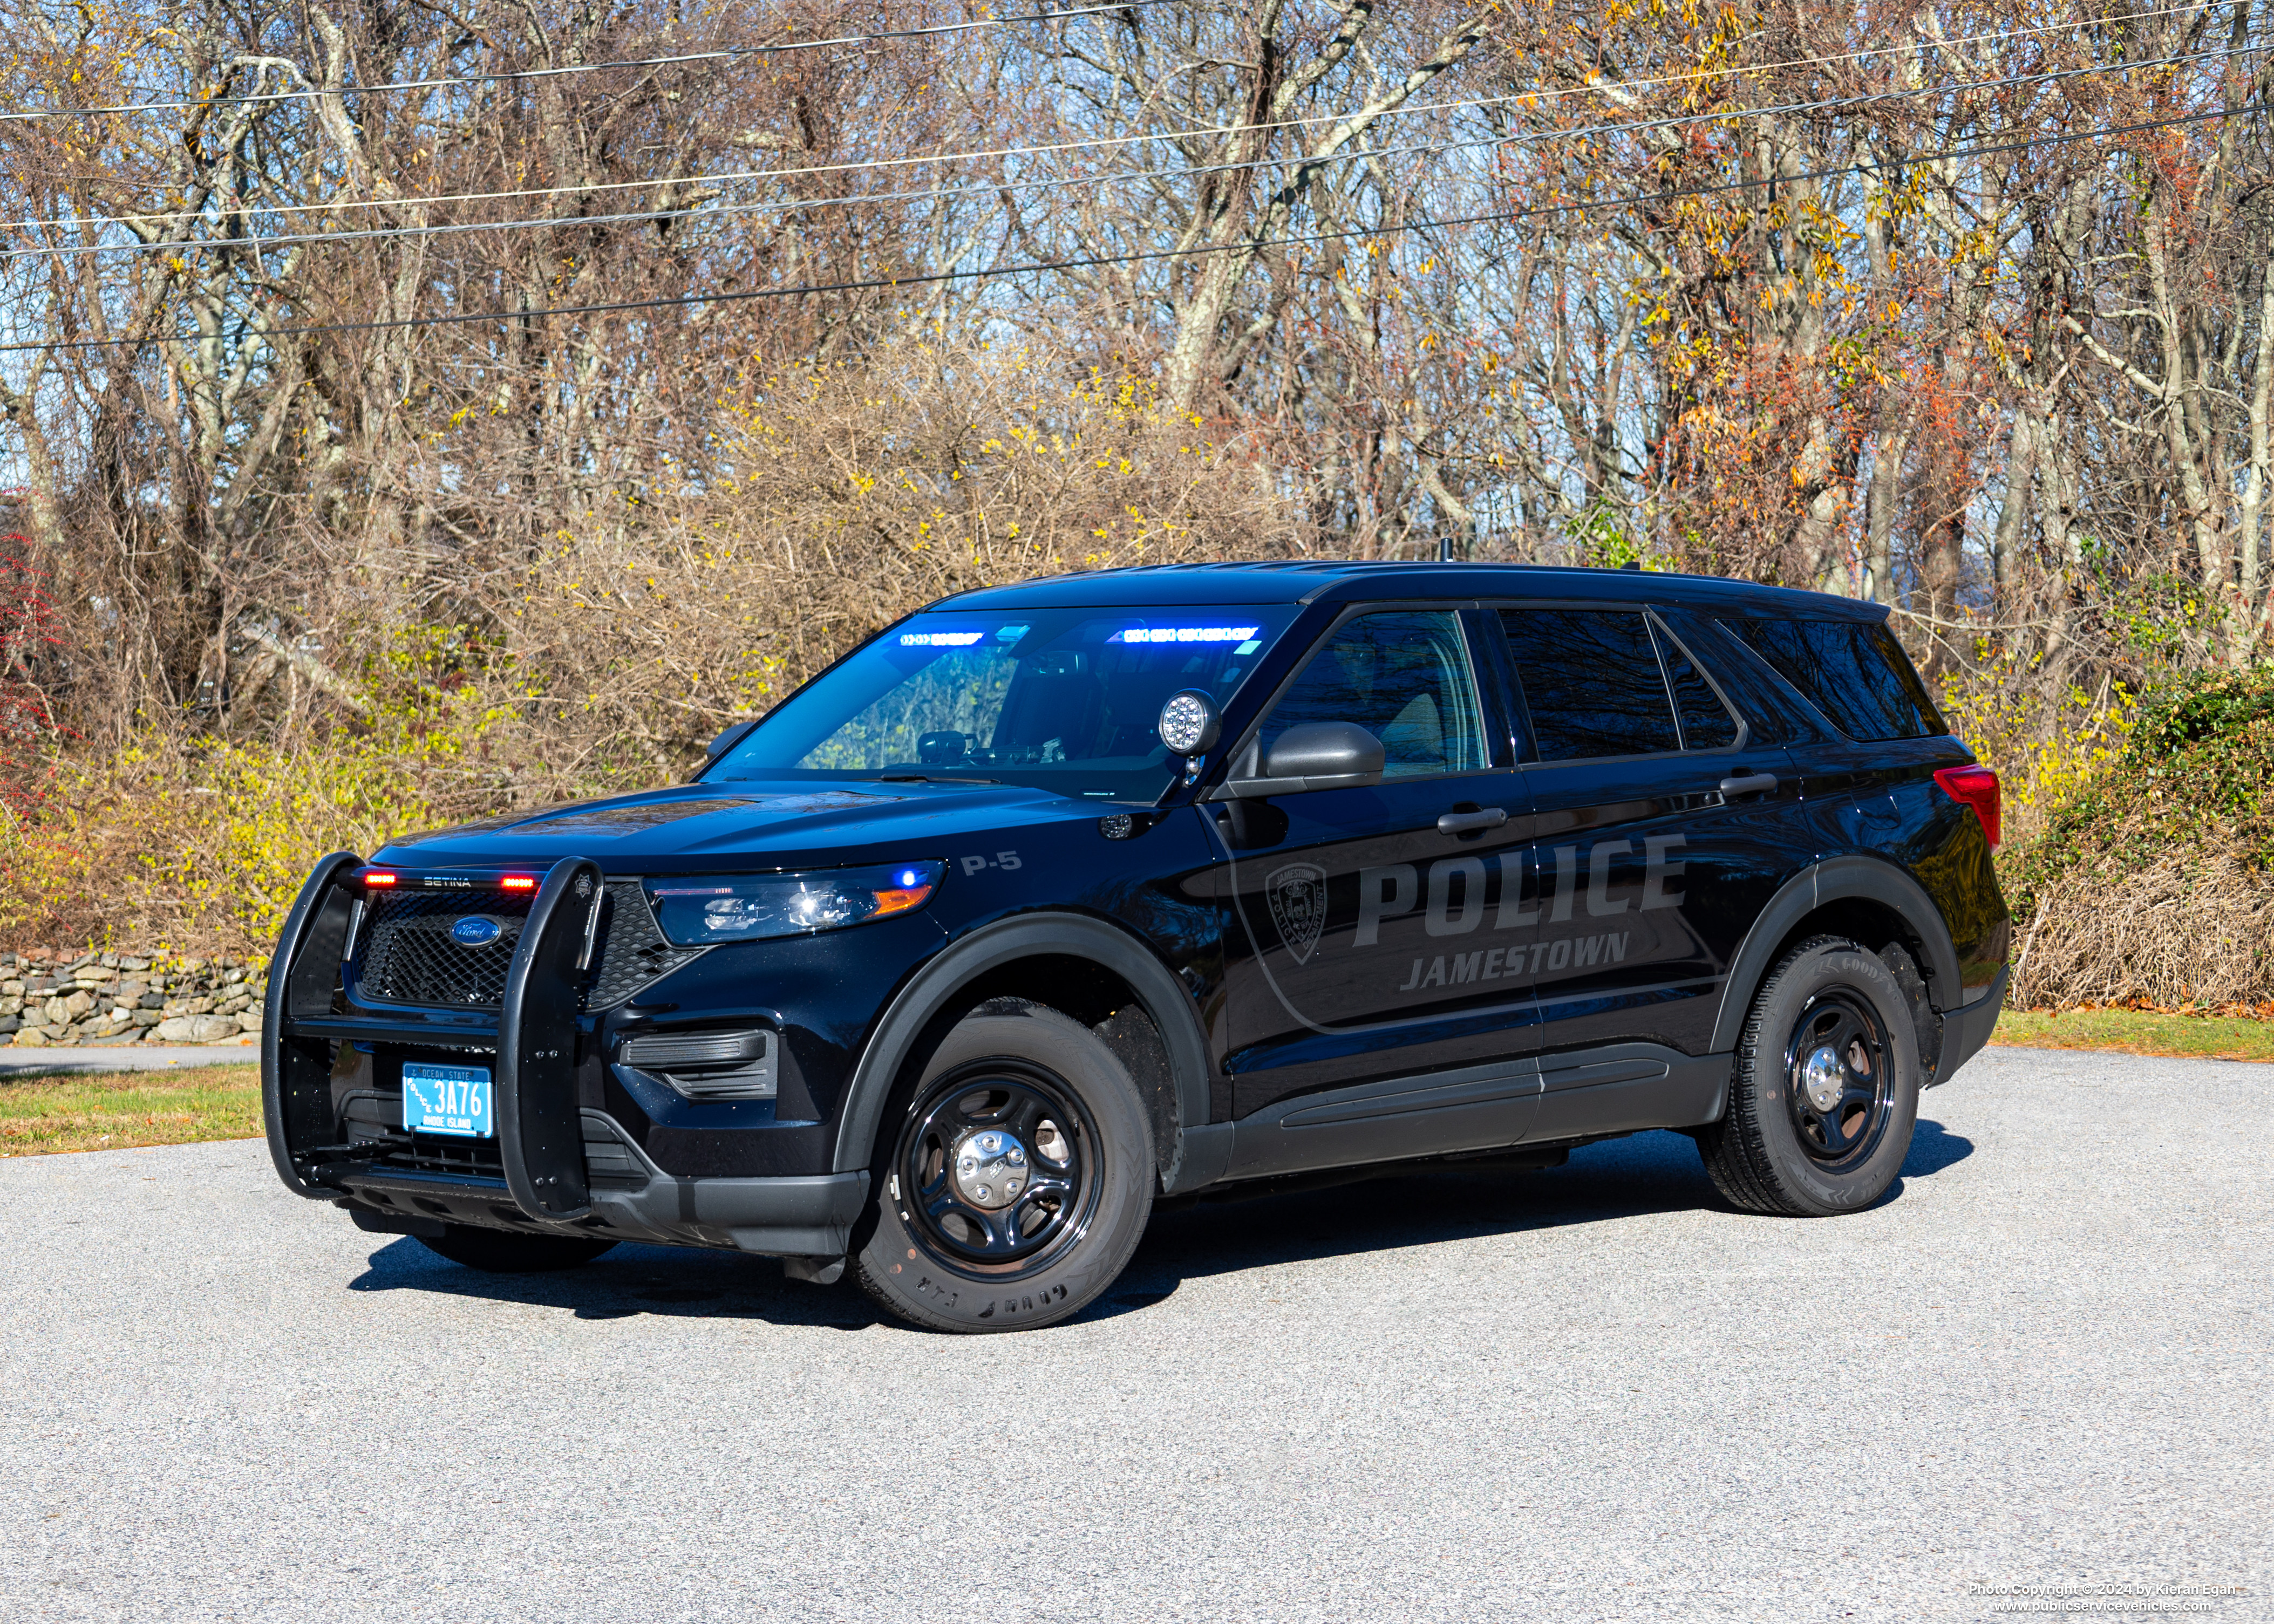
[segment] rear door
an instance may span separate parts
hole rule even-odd
[[[1604,1046],[1640,1045],[1695,1056],[1708,1052],[1722,988],[1743,936],[1783,879],[1813,855],[1795,816],[1797,786],[1784,751],[1758,747],[1725,694],[1665,622],[1639,605],[1508,605],[1497,615],[1524,717],[1535,835],[1518,929],[1541,1022],[1545,1094],[1533,1138],[1602,1132],[1677,1118],[1683,1080],[1666,1071],[1667,1056],[1638,1048],[1605,1059]]]
[[[1472,645],[1491,624],[1463,606],[1370,606],[1343,618],[1275,701],[1253,742],[1259,754],[1291,726],[1323,720],[1358,723],[1383,741],[1387,770],[1381,784],[1218,802],[1210,810],[1227,855],[1232,906],[1231,989],[1234,1111],[1240,1117],[1319,1091],[1469,1065],[1502,1064],[1532,1047],[1530,994],[1492,922],[1525,866],[1526,801],[1501,705],[1487,703]],[[1494,1112],[1498,1143],[1519,1139],[1532,1101],[1529,1084]]]

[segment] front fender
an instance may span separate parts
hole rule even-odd
[[[984,973],[1017,959],[1043,954],[1085,958],[1119,977],[1133,989],[1167,1049],[1175,1086],[1178,1132],[1208,1123],[1209,1065],[1201,1021],[1190,993],[1146,944],[1123,929],[1091,916],[1066,914],[1024,914],[984,926],[945,947],[902,987],[877,1023],[854,1068],[840,1122],[832,1165],[839,1173],[868,1169],[887,1100],[926,1028],[945,1010],[960,989]]]

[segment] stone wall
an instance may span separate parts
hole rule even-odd
[[[32,1047],[133,1044],[237,1044],[261,1026],[267,964],[265,958],[214,959],[123,952],[58,952],[34,949],[24,953],[0,952],[0,1044]]]

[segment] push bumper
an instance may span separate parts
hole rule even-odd
[[[574,1069],[579,985],[589,958],[602,876],[596,863],[568,857],[553,865],[539,885],[506,979],[503,1005],[495,1022],[418,1019],[414,1011],[388,1020],[334,1011],[332,996],[354,921],[356,857],[342,852],[316,866],[286,922],[270,969],[261,1050],[266,1139],[281,1180],[297,1194],[347,1206],[363,1227],[389,1233],[435,1233],[441,1223],[732,1248],[778,1256],[840,1255],[868,1195],[866,1171],[775,1177],[686,1178],[664,1173],[606,1114],[578,1106]],[[430,1171],[387,1165],[335,1110],[331,1078],[335,1044],[358,1041],[463,1052],[494,1067],[497,1173]]]
[[[2001,967],[1988,989],[1978,999],[1943,1013],[1943,1042],[1941,1061],[1933,1083],[1946,1082],[1957,1070],[1986,1045],[2001,1014],[2009,979],[2008,969]]]

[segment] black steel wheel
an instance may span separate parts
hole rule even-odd
[[[929,1251],[975,1269],[1023,1270],[1051,1249],[1078,1242],[1096,1202],[1096,1181],[1088,1176],[1096,1145],[1096,1130],[1064,1079],[1032,1064],[1007,1056],[971,1063],[933,1082],[910,1114],[894,1162],[902,1198]]]
[[[1896,1089],[1885,1026],[1867,1000],[1852,989],[1835,986],[1809,1001],[1795,1025],[1785,1050],[1786,1094],[1795,1132],[1806,1153],[1827,1171],[1837,1172],[1868,1161],[1893,1118]]]
[[[862,1288],[900,1320],[930,1328],[969,1333],[1027,1328],[1068,1318],[1103,1291],[1124,1267],[1149,1216],[1155,1162],[1149,1122],[1141,1094],[1121,1062],[1094,1032],[1060,1012],[1024,1002],[998,999],[950,1029],[898,1112],[890,1112],[872,1172],[877,1206],[855,1259]]]
[[[1693,1132],[1707,1170],[1722,1195],[1740,1209],[1786,1216],[1822,1216],[1858,1210],[1884,1197],[1899,1175],[1915,1129],[1920,1075],[1916,1022],[1902,989],[1883,959],[1851,941],[1826,936],[1803,942],[1783,957],[1765,979],[1751,1004],[1735,1058],[1728,1106],[1721,1119]]]

